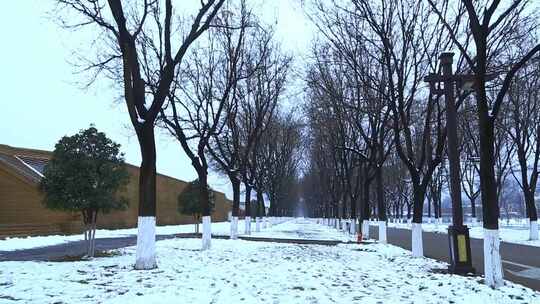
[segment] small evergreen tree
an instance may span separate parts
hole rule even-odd
[[[178,212],[182,214],[189,215],[193,216],[195,221],[195,233],[199,233],[199,224],[201,220],[202,214],[202,205],[200,201],[200,187],[199,180],[195,179],[189,183],[183,191],[179,194],[178,199]],[[214,193],[212,189],[208,187],[210,205],[211,213],[214,209],[215,204],[214,199]]]
[[[48,209],[81,212],[84,225],[84,233],[87,244],[87,257],[93,257],[95,250],[95,233],[97,216],[99,212],[106,213],[112,210],[126,209],[127,205],[127,199],[118,196],[117,192],[125,187],[129,180],[129,175],[124,162],[123,154],[119,152],[120,145],[107,138],[105,134],[99,131],[92,125],[88,128],[72,136],[65,136],[56,144],[52,157],[45,167],[44,174],[40,187],[45,194],[44,203]]]

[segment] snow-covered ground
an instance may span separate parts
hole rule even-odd
[[[199,239],[171,239],[157,242],[159,268],[151,271],[137,271],[132,268],[135,257],[135,247],[122,248],[117,256],[80,262],[0,262],[0,303],[242,303],[490,303],[540,303],[540,293],[509,282],[499,290],[494,290],[482,284],[479,278],[465,277],[434,273],[432,269],[445,268],[446,264],[425,258],[411,258],[410,252],[391,245],[376,244],[362,245],[351,244],[334,246],[302,245],[234,240],[213,240],[211,250],[200,251],[201,244]],[[272,227],[273,237],[282,234],[304,234],[309,231],[310,237],[323,236],[339,239],[341,233],[334,229],[300,220]]]
[[[0,251],[10,251],[42,247],[61,244],[69,242],[84,240],[84,234],[78,234],[76,235],[55,235],[41,236],[19,237],[0,239]],[[161,235],[171,235],[181,233],[191,233],[195,232],[195,224],[186,224],[182,225],[156,226],[156,234]],[[120,229],[112,230],[100,229],[96,230],[96,238],[107,238],[133,236],[137,236],[137,228],[131,228],[127,229]],[[217,235],[230,235],[230,222],[216,222],[212,224],[212,234]],[[271,218],[269,220],[275,223],[280,223],[291,218]],[[239,220],[239,228],[244,228],[243,220]],[[252,225],[252,229],[256,229],[254,223]],[[239,232],[243,233],[243,229],[239,229]],[[199,228],[202,229],[202,224]]]
[[[9,251],[56,245],[69,242],[84,240],[84,234],[78,234],[76,235],[57,235],[39,236],[23,237],[7,238],[3,240],[0,240],[0,251]],[[184,225],[156,226],[156,233],[162,235],[168,235],[182,233],[190,233],[194,232],[195,226],[194,224],[188,224]],[[100,229],[96,230],[96,238],[102,238],[123,237],[137,235],[137,228],[131,228],[127,229],[120,229],[112,230]],[[217,234],[224,234],[229,233],[230,227],[228,222],[220,222],[212,224],[212,233]]]
[[[529,230],[528,226],[515,224],[513,225],[500,225],[499,230],[499,234],[501,241],[506,242],[540,247],[540,240],[529,240]],[[447,233],[448,223],[439,224],[429,223],[423,223],[422,226],[423,231],[442,233]],[[474,225],[470,223],[466,223],[469,228],[470,237],[479,239],[483,239],[483,231],[482,224],[478,223]],[[388,222],[388,227],[392,227],[406,229],[411,229],[411,225],[406,223],[392,223]],[[378,225],[378,222],[371,222],[372,225]]]
[[[315,220],[298,218],[299,219],[290,220],[278,225],[274,225],[268,228],[263,229],[259,232],[252,232],[251,236],[257,237],[289,239],[305,239],[328,240],[348,241],[351,239],[347,234],[337,233],[335,229],[321,229],[321,225]],[[299,229],[299,225],[301,225],[301,229]]]

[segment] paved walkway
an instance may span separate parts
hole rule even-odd
[[[540,291],[540,247],[522,245],[511,243],[501,242],[500,249],[503,262],[504,275],[505,279],[528,287],[535,290]],[[428,257],[449,263],[449,254],[448,235],[443,233],[427,232],[423,231],[423,242],[424,254]],[[389,243],[411,251],[411,230],[407,229],[393,228],[388,227],[387,230],[387,238]],[[483,261],[483,240],[479,239],[471,238],[471,253],[473,266],[479,274],[484,274]],[[370,226],[370,237],[378,239],[378,226]]]

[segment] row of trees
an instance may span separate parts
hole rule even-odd
[[[498,241],[499,201],[506,176],[511,172],[521,187],[531,223],[531,238],[537,238],[536,213],[534,198],[538,173],[539,146],[538,135],[538,63],[533,59],[539,50],[535,12],[528,1],[414,1],[410,0],[386,1],[351,0],[347,1],[315,1],[308,14],[321,34],[313,49],[306,79],[307,90],[305,111],[309,127],[309,164],[306,171],[305,193],[316,193],[308,201],[314,214],[330,218],[361,220],[363,235],[368,235],[368,219],[375,213],[379,221],[379,238],[385,242],[387,213],[403,215],[403,205],[412,210],[412,250],[414,256],[423,256],[421,228],[426,200],[431,213],[431,204],[436,217],[440,216],[446,168],[446,130],[445,102],[438,93],[442,88],[437,85],[431,87],[423,80],[426,75],[440,72],[439,54],[448,50],[458,50],[457,73],[471,75],[473,82],[457,84],[457,100],[462,168],[461,184],[474,207],[477,197],[481,200],[484,231],[486,283],[495,287],[503,284]]]
[[[190,160],[198,178],[203,225],[203,249],[209,248],[211,243],[210,218],[211,209],[208,187],[208,170],[212,167],[229,178],[233,189],[233,220],[231,224],[231,237],[236,238],[241,184],[245,187],[246,214],[250,214],[252,190],[256,193],[257,205],[264,205],[263,194],[267,194],[273,202],[271,211],[275,213],[288,186],[280,180],[295,175],[299,137],[299,124],[294,117],[287,117],[278,105],[284,94],[291,62],[290,56],[284,55],[273,37],[272,28],[262,23],[251,11],[244,1],[207,0],[199,2],[197,10],[191,16],[181,13],[191,8],[168,1],[145,0],[125,2],[118,0],[98,1],[58,0],[58,14],[65,28],[78,30],[86,26],[99,35],[93,48],[98,52],[84,53],[84,70],[91,74],[91,83],[98,76],[108,77],[121,93],[139,142],[142,159],[139,184],[139,209],[136,269],[155,269],[156,161],[155,127],[163,128],[176,140]],[[250,231],[248,216],[246,231]]]
[[[457,100],[463,165],[462,181],[471,200],[481,199],[485,241],[486,282],[495,287],[503,283],[498,246],[499,200],[504,179],[516,162],[520,169],[512,171],[522,187],[532,225],[536,223],[534,192],[536,188],[538,158],[536,91],[537,66],[533,58],[540,49],[536,34],[537,21],[528,1],[458,1],[368,0],[332,1],[313,0],[309,8],[309,15],[320,35],[313,48],[307,72],[305,115],[308,131],[304,132],[308,150],[303,184],[312,199],[306,200],[313,210],[327,217],[360,219],[366,236],[368,219],[375,209],[379,220],[380,236],[384,240],[388,212],[403,213],[403,205],[412,208],[413,256],[423,256],[421,226],[425,201],[433,202],[435,215],[440,216],[446,157],[446,129],[445,104],[438,93],[441,88],[427,86],[422,78],[440,70],[438,55],[449,49],[458,50],[457,72],[472,76],[472,83],[459,83]],[[299,192],[295,186],[300,158],[301,124],[293,115],[286,115],[279,104],[284,95],[292,58],[282,53],[273,38],[272,30],[257,19],[243,1],[208,0],[200,2],[200,9],[189,18],[179,18],[180,7],[173,8],[172,0],[157,1],[141,0],[127,4],[117,0],[100,1],[58,0],[60,7],[78,15],[60,14],[69,28],[89,27],[100,30],[100,46],[86,69],[110,78],[119,86],[140,144],[142,159],[140,179],[139,228],[136,269],[155,268],[155,126],[163,128],[178,141],[198,175],[203,219],[203,249],[210,246],[210,213],[207,182],[208,169],[214,168],[229,178],[233,189],[233,218],[230,237],[236,237],[241,185],[245,190],[246,215],[250,216],[252,191],[256,194],[256,209],[261,211],[265,192],[272,202],[269,210],[274,213],[287,209],[287,201]]]

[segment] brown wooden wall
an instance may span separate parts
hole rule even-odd
[[[42,204],[42,195],[36,185],[31,184],[4,168],[0,165],[0,236],[42,235],[54,233],[80,233],[82,226],[79,214],[66,212],[52,211],[45,208]],[[192,217],[179,214],[177,210],[177,196],[188,183],[162,175],[157,176],[157,225],[189,224],[194,222]],[[106,229],[135,227],[137,223],[138,205],[138,168],[129,164],[130,181],[124,193],[119,194],[127,198],[129,202],[129,206],[127,210],[98,215],[98,228]],[[216,205],[211,221],[225,221],[232,206],[223,193],[215,192]]]

